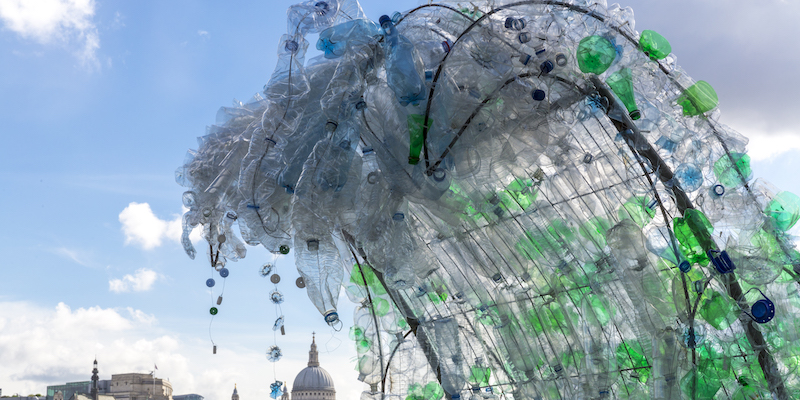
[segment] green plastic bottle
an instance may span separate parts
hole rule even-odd
[[[676,237],[679,241],[681,250],[691,264],[698,263],[704,266],[708,264],[709,260],[706,251],[716,247],[711,237],[713,230],[713,226],[701,211],[694,209],[687,209],[682,217],[675,218],[673,221],[673,227]]]
[[[491,368],[482,365],[482,361],[479,357],[476,361],[476,365],[471,366],[470,371],[470,375],[469,380],[473,387],[485,387],[489,386],[489,382],[491,375]]]
[[[649,206],[651,202],[648,197],[639,196],[635,196],[630,198],[619,208],[618,213],[620,220],[625,219],[631,219],[634,223],[640,227],[643,227],[653,219],[656,213],[654,209]]]
[[[644,353],[638,343],[634,347],[625,342],[623,342],[617,347],[616,354],[618,368],[631,371],[632,376],[637,377],[641,383],[645,383],[649,378],[651,371],[650,365],[645,356],[640,353]]]
[[[631,68],[624,68],[613,73],[607,78],[606,82],[619,99],[622,101],[629,113],[630,119],[637,120],[641,118],[641,113],[636,105],[634,94]]]
[[[421,150],[423,146],[423,131],[424,115],[410,114],[407,117],[407,122],[410,139],[409,146],[409,155],[408,162],[412,165],[416,165],[420,159]],[[429,118],[427,127],[430,128],[433,122],[433,120]]]
[[[766,214],[773,219],[776,228],[782,231],[786,231],[792,228],[800,218],[800,197],[790,192],[784,191],[779,193],[770,201],[765,210]]]
[[[377,295],[386,294],[386,291],[378,278],[373,271],[371,267],[364,265],[362,269],[358,264],[355,264],[350,275],[350,282],[358,286],[363,287],[368,286],[372,295]],[[363,269],[363,278],[362,275],[362,271]]]
[[[683,114],[686,116],[696,116],[707,112],[718,106],[718,97],[711,85],[704,81],[699,81],[691,86],[677,99],[677,103],[683,107]]]
[[[723,186],[727,187],[738,187],[743,185],[744,181],[749,180],[752,173],[750,165],[750,156],[744,153],[731,152],[729,156],[726,154],[719,158],[714,164],[713,170],[716,177]]]
[[[644,30],[640,36],[639,44],[641,50],[653,60],[658,60],[663,59],[671,53],[671,45],[663,36],[652,30]]]
[[[721,381],[705,376],[696,369],[692,369],[684,375],[680,382],[680,387],[686,398],[693,399],[713,399],[714,397],[721,387]]]
[[[702,304],[699,309],[700,316],[717,330],[723,330],[729,327],[737,318],[738,314],[736,304],[727,296],[723,295],[716,291],[712,290],[708,290],[704,293],[706,297],[702,300]]]
[[[616,50],[611,42],[607,39],[601,36],[594,35],[583,38],[580,42],[576,52],[576,56],[579,67],[582,72],[587,73],[601,74],[607,70],[613,62],[616,57]]]

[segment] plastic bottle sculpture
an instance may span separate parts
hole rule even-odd
[[[654,31],[635,32],[632,10],[600,1],[500,0],[464,8],[455,3],[429,3],[375,22],[367,20],[356,0],[305,1],[288,9],[288,31],[278,42],[278,65],[263,91],[247,102],[220,109],[217,121],[177,173],[177,181],[190,189],[184,196],[184,247],[191,258],[196,255],[187,233],[201,224],[213,267],[245,257],[245,245],[260,245],[277,255],[292,252],[310,298],[328,323],[338,325],[337,298],[343,285],[350,300],[360,303],[351,333],[359,358],[354,376],[369,385],[361,399],[429,399],[452,398],[569,399],[800,398],[800,299],[800,256],[789,233],[800,217],[800,197],[752,179],[745,138],[718,122],[717,95],[706,81],[694,81],[676,64],[668,41]],[[320,33],[316,48],[324,53],[305,63],[306,35]]]

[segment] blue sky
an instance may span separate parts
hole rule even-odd
[[[261,249],[251,248],[246,259],[231,266],[221,311],[211,329],[220,351],[213,356],[208,335],[210,296],[204,282],[211,275],[203,258],[188,260],[177,242],[182,188],[174,182],[174,172],[207,125],[214,123],[217,109],[237,99],[244,101],[262,88],[275,66],[277,42],[286,29],[285,10],[295,1],[182,1],[0,0],[0,132],[4,149],[0,162],[0,203],[5,228],[0,231],[0,252],[8,260],[0,285],[0,386],[5,394],[44,393],[46,385],[88,379],[95,354],[104,380],[112,373],[147,372],[158,363],[158,376],[169,377],[177,393],[198,393],[211,400],[227,399],[236,382],[243,400],[266,397],[274,370],[263,354],[273,342],[272,324],[277,313],[266,297],[274,286],[258,275],[258,268],[273,257]],[[800,5],[777,1],[680,0],[667,2],[625,1],[636,13],[636,30],[654,29],[670,40],[679,63],[694,79],[709,81],[719,93],[722,121],[749,138],[756,176],[766,177],[780,188],[800,194],[800,125],[798,119],[800,78],[797,74]],[[276,366],[278,380],[291,380],[306,362],[311,332],[316,329],[322,364],[334,376],[341,399],[356,398],[363,388],[355,379],[353,347],[345,332],[331,332],[303,292],[292,284],[298,275],[289,256],[278,261],[288,335],[276,339],[286,355]],[[414,7],[418,1],[363,2],[367,16],[375,20],[381,15]],[[342,317],[347,327],[352,318],[351,305],[342,297]]]

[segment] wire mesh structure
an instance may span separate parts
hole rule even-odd
[[[288,32],[278,42],[279,63],[264,91],[247,103],[221,108],[217,120],[177,172],[177,181],[191,190],[184,194],[184,247],[191,258],[197,254],[187,234],[202,224],[212,268],[245,257],[246,245],[261,245],[277,255],[292,252],[310,298],[330,326],[338,326],[337,301],[341,288],[358,306],[350,332],[358,354],[359,379],[369,386],[361,399],[503,398],[508,399],[702,399],[800,398],[798,327],[800,260],[789,231],[800,217],[800,197],[752,179],[745,138],[718,122],[717,95],[707,82],[693,80],[675,64],[668,41],[653,31],[635,32],[633,10],[599,1],[545,1],[429,4],[373,22],[366,19],[356,0],[299,2],[288,10]],[[307,34],[320,33],[316,48],[324,53],[306,62]]]

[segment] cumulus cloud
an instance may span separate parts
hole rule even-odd
[[[55,42],[68,43],[72,41],[79,43],[80,48],[78,55],[84,64],[95,68],[98,64],[96,53],[100,46],[98,31],[93,21],[96,5],[94,0],[0,0],[0,17],[6,29],[13,31],[23,37],[44,44]]]
[[[165,335],[149,334],[155,321],[155,317],[140,310],[127,309],[128,316],[111,308],[94,307],[73,309],[64,303],[60,303],[53,309],[42,308],[27,302],[0,302],[0,349],[4,362],[0,364],[0,376],[7,377],[4,387],[19,393],[40,393],[43,386],[72,381],[86,381],[90,372],[91,364],[95,356],[104,362],[105,374],[123,372],[144,372],[156,362],[164,368],[171,368],[185,376],[188,363],[178,350],[180,345],[176,335]]]
[[[111,374],[132,373],[148,373],[156,363],[159,377],[169,378],[176,394],[198,393],[209,399],[228,399],[236,382],[242,398],[266,398],[269,394],[269,385],[264,383],[264,376],[273,376],[273,365],[265,359],[262,346],[272,339],[260,338],[251,348],[238,344],[253,335],[247,331],[244,336],[228,335],[218,339],[218,352],[213,355],[206,331],[208,321],[157,321],[155,317],[141,310],[94,307],[75,309],[62,302],[52,308],[44,308],[28,302],[0,302],[0,376],[4,377],[3,386],[4,392],[25,394],[42,392],[47,385],[90,380],[93,359],[97,357],[101,379],[110,379]],[[345,399],[357,398],[365,386],[353,378],[358,374],[352,370],[351,351],[343,354],[320,354],[322,362],[334,378],[339,397]],[[310,336],[297,335],[293,338],[286,337],[280,342],[287,355],[281,362],[277,378],[290,384],[296,373],[306,366]],[[169,325],[184,327],[191,335],[181,334],[158,325]],[[321,352],[325,347],[323,337],[317,336]]]
[[[115,293],[148,291],[159,278],[159,274],[154,271],[143,268],[136,271],[133,275],[127,273],[122,279],[111,279],[109,282],[109,290]]]
[[[750,140],[747,147],[748,153],[754,161],[759,161],[773,159],[778,156],[787,152],[800,150],[800,133],[781,133],[769,135],[765,134],[751,133],[748,132],[747,135]]]
[[[119,220],[122,225],[122,229],[125,236],[125,243],[138,245],[147,251],[161,245],[164,239],[171,239],[179,241],[181,234],[181,217],[179,216],[171,220],[163,220],[156,216],[148,203],[141,203],[131,202],[119,215]]]

